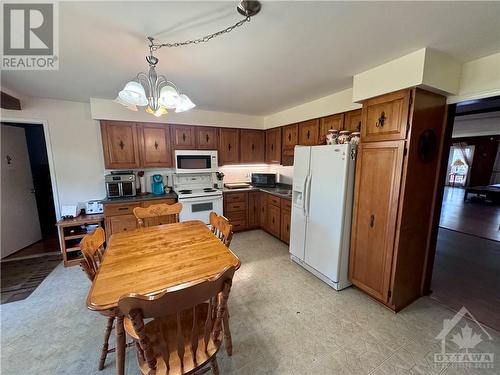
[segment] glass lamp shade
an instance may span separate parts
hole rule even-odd
[[[167,109],[165,107],[161,106],[155,111],[149,106],[146,108],[146,112],[152,114],[157,117],[159,117],[163,115],[168,113]]]
[[[143,86],[139,83],[135,81],[129,81],[125,86],[123,90],[119,92],[118,96],[122,100],[128,104],[133,105],[144,106],[148,104],[148,101]]]
[[[115,102],[124,106],[128,109],[134,111],[138,111],[138,110],[136,106],[137,105],[129,104],[121,99],[118,95],[117,98],[114,100]]]
[[[183,94],[182,94],[179,96],[180,100],[179,104],[176,107],[176,113],[187,111],[195,107],[196,105],[191,101],[187,95]]]
[[[176,108],[180,101],[180,99],[179,95],[177,91],[174,87],[170,86],[165,86],[160,90],[160,95],[158,101],[161,106],[171,109]]]

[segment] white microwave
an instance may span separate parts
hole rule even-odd
[[[217,151],[213,150],[175,150],[175,167],[176,173],[201,173],[216,172],[218,169],[218,160]]]

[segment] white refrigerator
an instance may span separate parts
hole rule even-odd
[[[351,285],[348,279],[348,272],[351,220],[355,164],[356,146],[349,144],[342,145],[308,146],[296,146],[294,157],[291,229],[290,247],[291,259],[302,266],[335,289],[340,290]]]

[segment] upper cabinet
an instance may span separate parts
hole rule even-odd
[[[266,146],[265,161],[268,163],[275,163],[279,164],[281,161],[281,127],[266,130],[266,141],[265,139]]]
[[[140,168],[140,161],[138,135],[138,131],[136,123],[115,121],[101,121],[101,131],[104,157],[105,169],[115,169]]]
[[[289,166],[293,165],[294,157],[294,148],[298,143],[298,124],[288,125],[283,127],[282,132],[282,165]]]
[[[196,147],[195,131],[196,127],[195,126],[177,125],[172,125],[171,128],[172,140],[172,144],[174,149],[195,149]]]
[[[305,121],[299,123],[299,144],[309,146],[317,145],[319,141],[319,119],[315,119],[311,120]]]
[[[196,148],[206,150],[216,150],[218,145],[217,138],[218,140],[217,131],[219,129],[212,127],[196,127]]]
[[[240,129],[240,163],[263,163],[265,160],[265,132],[261,130],[254,130]]]
[[[409,111],[410,107],[411,89],[405,89],[386,95],[367,100],[363,103],[362,116],[362,132],[361,136],[364,142],[390,140],[405,139],[408,122]]]
[[[362,110],[360,109],[358,110],[350,111],[345,113],[344,122],[344,129],[349,131],[352,132],[360,132],[361,130],[361,120]]]
[[[320,125],[319,136],[320,138],[327,135],[329,130],[332,129],[339,131],[343,129],[344,125],[344,114],[342,113],[340,114],[333,115],[325,117],[324,117],[320,119]]]
[[[219,142],[218,155],[219,165],[234,164],[239,163],[239,156],[240,152],[239,141],[239,129],[229,128],[219,128]]]
[[[148,123],[142,123],[138,125],[141,162],[141,166],[146,168],[149,167],[173,167],[169,129],[167,125]]]

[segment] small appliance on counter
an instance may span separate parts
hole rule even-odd
[[[270,188],[276,186],[276,174],[274,173],[252,173],[251,178],[251,184],[256,187],[266,187]]]
[[[76,217],[79,216],[80,212],[77,205],[63,205],[61,208],[61,215],[62,219],[71,219]]]
[[[90,214],[102,214],[103,212],[103,204],[98,200],[91,200],[93,201],[88,201],[86,204],[85,212],[87,215]]]
[[[109,174],[105,176],[105,180],[107,196],[108,198],[129,197],[136,195],[136,175],[131,171],[114,171]]]
[[[156,174],[151,176],[152,194],[155,195],[164,195],[165,193],[165,188],[162,175],[158,174]]]
[[[251,186],[250,184],[245,182],[240,182],[242,183],[226,183],[225,186],[226,188],[231,189],[241,189],[250,188]]]

